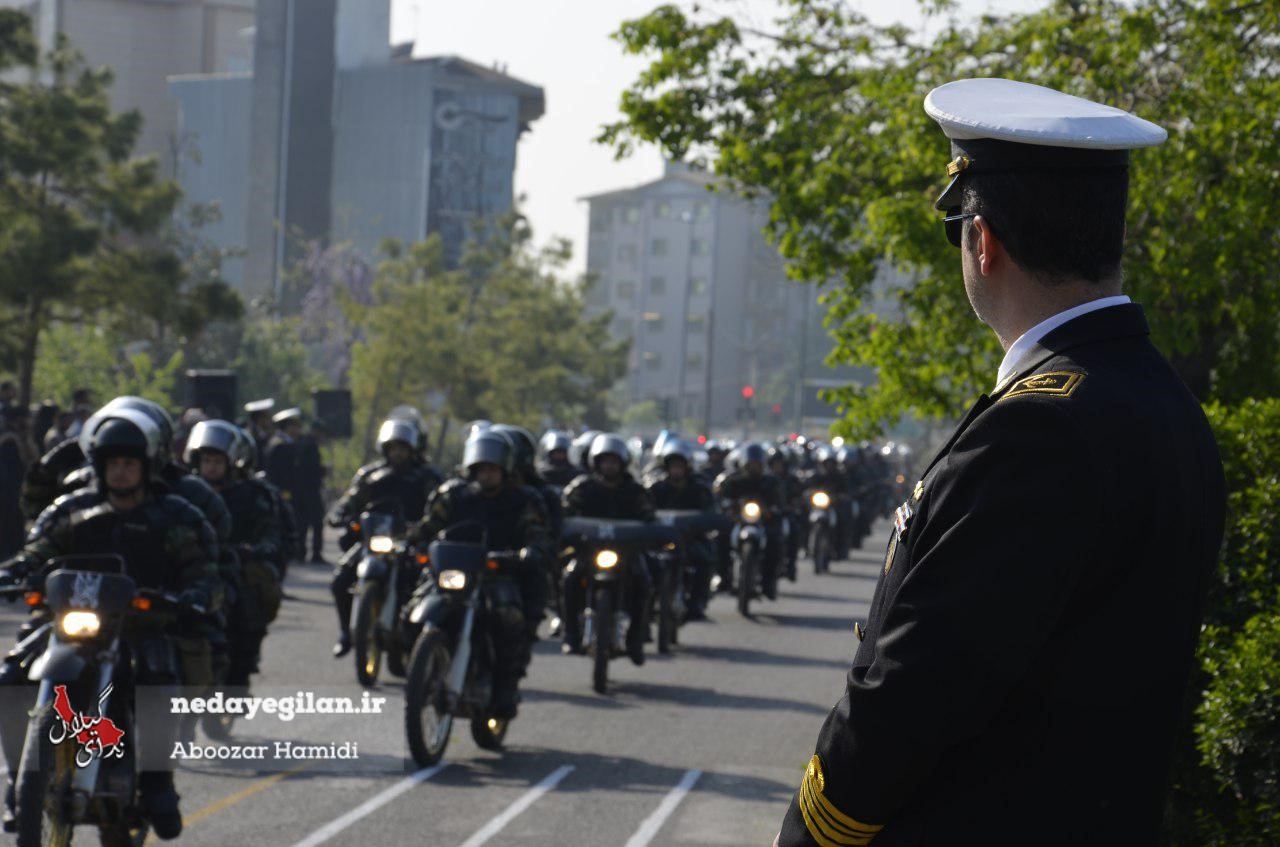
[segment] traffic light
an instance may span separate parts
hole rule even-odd
[[[744,399],[749,400],[753,398],[755,393],[753,386],[749,385],[745,385],[741,390],[741,394]]]
[[[780,420],[782,413],[782,408],[781,404],[776,403],[771,406],[771,411],[775,421]]]

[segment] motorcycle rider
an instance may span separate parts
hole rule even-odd
[[[588,460],[593,472],[578,477],[563,492],[565,516],[626,520],[652,521],[654,517],[652,504],[646,491],[629,472],[630,452],[624,440],[615,434],[600,434],[595,437],[588,452]],[[649,632],[648,616],[652,591],[652,577],[646,560],[628,569],[630,583],[628,592],[630,625],[626,636],[627,654],[637,666],[644,663],[643,647]],[[562,651],[566,653],[582,653],[581,614],[586,602],[584,586],[577,569],[581,563],[576,558],[566,567],[562,580],[564,607]]]
[[[543,456],[538,466],[539,475],[547,483],[563,489],[580,473],[579,469],[570,462],[569,451],[573,441],[567,433],[557,430],[548,430],[543,436],[540,444]]]
[[[425,458],[425,435],[415,421],[399,418],[387,418],[380,426],[375,443],[383,458],[363,467],[356,472],[348,489],[331,508],[327,520],[331,527],[347,527],[377,500],[394,500],[400,504],[407,525],[423,519],[428,500],[443,481],[442,476]],[[338,540],[343,553],[334,571],[330,585],[339,622],[339,635],[332,652],[336,659],[345,656],[352,647],[350,624],[353,596],[350,591],[359,578],[356,571],[361,551],[359,534],[349,530]]]
[[[0,569],[0,581],[41,583],[44,567],[56,556],[79,554],[120,554],[138,587],[173,592],[187,612],[170,628],[140,617],[126,634],[138,685],[178,694],[179,672],[174,631],[190,637],[183,624],[200,609],[215,612],[222,593],[218,572],[201,537],[211,532],[200,512],[184,498],[173,495],[158,474],[163,456],[159,428],[147,416],[133,409],[121,409],[85,425],[87,452],[95,472],[94,496],[43,523],[42,534],[32,537],[22,552]],[[139,779],[140,800],[153,829],[161,839],[177,838],[183,826],[171,769],[145,769]],[[139,716],[138,727],[146,762],[153,764],[161,756],[167,757],[175,739],[176,722],[166,708],[158,708]],[[12,827],[12,780],[20,760],[25,733],[6,719],[0,730],[0,741],[9,764],[10,788],[6,795],[5,829]],[[21,699],[20,686],[26,686],[26,669],[11,654],[0,673],[6,701]],[[158,702],[169,703],[168,696],[160,696]]]
[[[736,517],[736,508],[745,500],[755,500],[760,504],[766,536],[762,578],[763,592],[768,599],[775,600],[777,595],[777,581],[782,560],[782,514],[785,504],[782,482],[776,477],[765,472],[767,453],[762,444],[752,442],[737,448],[737,467],[723,472],[716,480],[714,491],[716,497],[732,516]]]
[[[805,493],[806,498],[816,491],[824,491],[829,496],[836,515],[835,558],[842,559],[847,557],[848,551],[843,542],[848,527],[852,522],[852,497],[847,476],[841,469],[837,460],[836,450],[826,445],[821,445],[814,451],[817,466],[806,482]]]
[[[661,470],[646,488],[656,510],[689,510],[703,512],[713,512],[715,503],[712,491],[693,472],[693,450],[689,444],[678,439],[669,439],[663,443],[658,456]],[[704,534],[686,543],[686,554],[694,571],[694,579],[689,588],[686,620],[706,620],[705,610],[709,600],[711,571],[715,560],[715,549]]]
[[[448,480],[433,493],[423,521],[411,530],[411,536],[424,546],[443,532],[461,523],[473,523],[484,527],[486,545],[492,550],[520,550],[520,569],[541,573],[551,556],[551,540],[540,495],[516,481],[513,445],[508,435],[498,428],[473,428],[464,445],[462,465],[466,478]],[[495,592],[490,598],[493,605],[489,617],[494,648],[493,717],[504,720],[515,719],[519,701],[518,684],[531,657],[524,611],[531,603],[525,591],[531,580],[516,574],[517,597]],[[425,578],[417,590],[434,590],[434,581]]]
[[[236,555],[239,565],[227,597],[228,624],[227,633],[229,664],[224,678],[229,686],[247,687],[251,673],[257,670],[261,646],[269,624],[275,619],[281,600],[280,568],[286,556],[286,542],[272,494],[252,473],[256,448],[250,435],[226,420],[209,420],[196,423],[187,440],[184,461],[223,498],[233,518],[228,546]]]
[[[788,521],[788,533],[786,541],[785,576],[790,582],[795,582],[797,575],[796,566],[802,533],[801,528],[808,514],[804,511],[803,486],[799,479],[790,471],[790,457],[786,445],[774,445],[767,450],[767,462],[769,473],[778,478],[782,486],[784,519]]]

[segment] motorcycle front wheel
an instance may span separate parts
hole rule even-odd
[[[594,619],[593,634],[593,689],[598,693],[603,694],[607,691],[608,667],[613,647],[615,628],[613,608],[613,592],[606,586],[598,586],[595,591],[592,610]]]
[[[471,719],[471,735],[478,747],[487,750],[501,750],[509,725],[509,721],[491,717],[476,717]]]
[[[406,736],[411,755],[418,765],[424,767],[435,764],[440,760],[447,745],[454,716],[448,711],[446,684],[452,658],[445,634],[436,628],[426,628],[412,651],[405,686],[405,722]]]
[[[383,592],[382,587],[371,581],[361,587],[356,599],[356,609],[353,630],[353,641],[357,679],[362,686],[371,687],[376,684],[382,662],[382,649],[378,639],[377,628],[383,604]]]
[[[738,582],[738,600],[737,604],[739,613],[746,617],[750,617],[750,603],[754,595],[759,579],[759,552],[753,543],[748,542],[741,551],[741,566]]]
[[[819,527],[814,530],[813,549],[813,557],[814,573],[819,574],[828,572],[831,554],[828,531],[823,527]]]
[[[668,561],[662,572],[661,583],[659,587],[659,603],[658,652],[664,654],[669,653],[676,640],[676,633],[677,623],[675,611],[675,573],[676,563]]]
[[[62,816],[58,799],[67,796],[76,767],[74,759],[77,746],[72,738],[54,746],[48,739],[50,729],[58,719],[51,704],[39,708],[30,718],[24,750],[15,781],[15,791],[17,827],[16,838],[17,847],[70,847],[75,824]]]

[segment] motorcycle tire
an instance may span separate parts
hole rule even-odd
[[[382,588],[375,583],[369,582],[362,586],[356,597],[355,616],[352,630],[357,680],[366,688],[376,685],[382,661],[383,653],[378,637],[377,628],[384,598]]]
[[[607,692],[608,667],[614,645],[615,627],[613,608],[613,592],[606,587],[596,588],[592,609],[594,617],[593,636],[593,690],[601,695]]]
[[[480,748],[487,750],[501,750],[509,725],[509,721],[496,718],[475,717],[471,719],[471,734],[474,741]]]
[[[76,769],[74,761],[77,745],[68,741],[55,745],[48,741],[49,731],[58,717],[49,703],[35,711],[29,720],[25,746],[15,779],[16,833],[16,847],[67,847],[71,846],[74,823],[51,818],[46,807],[49,795],[66,791]]]
[[[750,604],[759,580],[759,553],[754,544],[748,543],[743,549],[741,555],[741,564],[738,581],[737,604],[739,613],[745,617],[750,617]]]
[[[813,565],[815,574],[821,574],[829,571],[831,553],[828,532],[824,529],[815,530],[813,542]]]
[[[99,829],[99,836],[101,847],[142,847],[146,843],[149,832],[149,826],[144,822],[133,824],[122,822],[116,822],[109,824],[100,824]]]
[[[676,640],[676,632],[677,624],[674,606],[675,580],[672,565],[664,568],[659,590],[658,641],[658,651],[662,654],[669,653]]]
[[[231,730],[235,720],[235,714],[205,714],[201,722],[202,729],[206,737],[212,740],[224,741],[231,737]]]
[[[420,636],[411,654],[404,690],[406,738],[412,758],[422,768],[438,763],[447,745],[452,726],[453,715],[438,708],[444,703],[448,672],[453,657],[444,633],[433,628],[426,628]],[[429,710],[434,713],[436,725],[429,733],[423,725],[423,716]]]

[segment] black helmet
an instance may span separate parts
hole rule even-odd
[[[233,454],[237,439],[234,425],[222,420],[205,420],[195,424],[190,432],[184,451],[183,460],[189,467],[198,470],[199,452],[207,450],[219,452],[227,457],[229,467],[234,464]]]
[[[536,440],[528,430],[519,426],[501,423],[491,425],[491,430],[504,434],[512,444],[513,453],[512,462],[514,467],[527,477],[537,474],[534,468],[537,450]]]
[[[715,439],[711,439],[706,442],[704,449],[709,457],[713,454],[718,453],[722,458],[727,455],[728,450],[723,442]]]
[[[630,451],[626,443],[620,436],[605,433],[597,435],[592,441],[588,455],[589,464],[592,469],[596,468],[597,460],[602,456],[608,454],[616,455],[621,462],[623,470],[627,469],[631,460]]]
[[[91,430],[86,422],[88,448],[86,452],[100,481],[105,482],[105,463],[110,457],[127,456],[141,459],[144,465],[144,478],[149,478],[157,469],[157,460],[161,453],[161,430],[148,415],[134,409],[121,408],[95,422]]]
[[[768,457],[765,448],[760,444],[755,442],[751,442],[737,448],[738,455],[737,462],[739,467],[743,467],[752,462],[758,462],[763,466],[766,462]]]
[[[572,440],[566,432],[558,430],[548,430],[542,437],[540,444],[543,454],[546,455],[554,451],[559,450],[568,451],[572,445]]]
[[[665,467],[670,458],[682,458],[688,465],[692,465],[693,455],[693,449],[688,443],[680,439],[673,438],[665,441],[658,455],[661,464]]]
[[[159,450],[158,457],[168,457],[174,438],[174,426],[172,418],[164,407],[157,402],[141,397],[129,395],[124,395],[112,399],[91,416],[81,429],[81,446],[87,456],[89,446],[86,434],[97,428],[91,424],[101,421],[122,409],[133,410],[141,413],[150,418],[159,431]]]
[[[376,446],[380,453],[385,455],[387,447],[393,442],[400,442],[410,449],[414,454],[418,452],[422,443],[422,434],[416,422],[406,418],[389,418],[381,424],[376,439]]]
[[[233,467],[244,476],[252,474],[256,466],[258,456],[257,445],[252,436],[241,427],[229,424],[233,431],[234,439],[229,455]]]
[[[591,446],[599,432],[594,430],[586,430],[571,441],[570,458],[571,463],[589,471],[589,454]]]
[[[767,452],[767,462],[771,463],[775,460],[781,461],[785,467],[789,467],[791,459],[790,451],[786,445],[779,445],[770,447]]]
[[[469,474],[477,464],[488,463],[496,464],[508,475],[513,469],[513,451],[511,441],[505,433],[490,428],[473,431],[464,444],[462,466]]]

